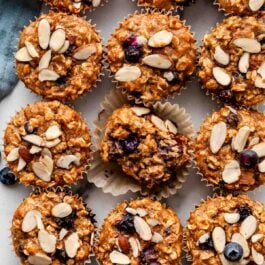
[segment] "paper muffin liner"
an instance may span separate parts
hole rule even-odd
[[[198,53],[198,45],[197,41],[195,37],[195,32],[192,31],[190,25],[186,25],[186,20],[183,20],[179,14],[175,14],[172,10],[166,10],[164,9],[160,10],[156,8],[141,8],[140,10],[136,10],[135,12],[124,17],[122,21],[126,20],[134,16],[134,15],[143,14],[147,14],[160,13],[160,14],[173,16],[179,19],[183,24],[183,26],[187,28],[196,42],[194,44],[196,48],[196,57]],[[112,73],[110,69],[110,65],[108,59],[108,42],[106,45],[106,49],[104,55],[105,55],[106,69],[110,78],[111,78],[111,82],[115,85],[114,86],[121,90],[122,94],[126,95],[126,96],[129,101],[133,101],[137,104],[147,104],[152,103],[150,104],[157,102],[156,100],[150,101],[145,101],[140,98],[134,96],[130,94],[127,90],[123,88],[121,83],[119,81],[115,80],[115,73]],[[187,78],[184,85],[181,87],[179,91],[176,91],[166,96],[161,98],[159,101],[164,102],[166,102],[173,99],[177,96],[182,94],[183,91],[187,89],[187,85],[192,82],[191,81],[196,72],[196,67],[193,73],[193,74],[188,77]],[[113,37],[113,35],[115,32],[120,26],[121,22],[120,21],[118,26],[113,28],[112,32],[113,32],[110,36],[109,39]],[[194,62],[195,68],[196,66],[196,60],[195,58]],[[138,1],[136,0],[131,0],[134,1]]]
[[[191,166],[191,162],[193,154],[192,147],[192,140],[190,140],[190,150],[189,152],[191,157],[190,161],[178,169],[176,176],[172,178],[168,181],[160,185],[162,188],[152,194],[146,189],[141,188],[141,187],[136,180],[122,172],[121,167],[115,162],[106,163],[101,159],[99,149],[94,154],[94,158],[91,164],[91,168],[88,173],[88,181],[95,184],[98,188],[102,188],[104,193],[110,193],[114,196],[118,196],[126,193],[130,191],[133,192],[140,192],[141,195],[149,195],[155,197],[156,199],[167,198],[171,195],[175,194],[180,189],[187,178],[188,170]],[[192,123],[190,117],[186,112],[185,109],[176,104],[173,105],[169,103],[158,103],[148,105],[153,109],[155,113],[163,119],[169,119],[178,124],[178,128],[179,132],[191,138],[192,139],[194,132]],[[114,89],[107,95],[101,105],[101,111],[98,116],[98,118],[94,123],[96,128],[94,133],[97,147],[100,143],[105,131],[105,125],[109,116],[111,115],[114,110],[126,104],[130,104],[126,96],[117,89]]]

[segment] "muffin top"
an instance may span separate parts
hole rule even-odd
[[[84,172],[90,158],[91,140],[89,130],[86,123],[77,112],[67,106],[55,101],[50,102],[40,102],[28,105],[14,116],[8,124],[4,134],[4,151],[9,167],[17,176],[24,185],[40,186],[45,188],[55,186],[60,186],[72,184],[82,177],[82,173]]]
[[[189,29],[178,17],[157,13],[146,13],[142,14],[135,14],[124,20],[113,34],[108,42],[108,59],[110,71],[114,76],[115,80],[119,82],[119,86],[131,97],[139,101],[143,101],[147,102],[159,100],[181,90],[185,85],[186,80],[191,76],[195,69],[196,45],[192,34]]]
[[[184,5],[188,5],[190,1],[191,0],[138,0],[138,5],[140,6],[156,8],[169,10],[173,10],[177,8],[177,7],[181,7]]]
[[[26,265],[47,265],[52,264],[61,265],[65,264],[70,265],[70,264],[83,265],[91,253],[93,241],[93,236],[95,228],[93,222],[94,215],[85,206],[80,199],[72,195],[67,194],[63,192],[56,192],[49,191],[38,194],[33,194],[27,198],[22,202],[14,213],[11,230],[14,249],[17,255],[20,259],[21,264]]]
[[[15,56],[17,72],[19,77],[30,90],[48,99],[54,99],[62,101],[74,100],[85,92],[92,89],[99,76],[102,69],[102,59],[103,55],[101,39],[95,29],[90,23],[83,19],[74,15],[68,15],[64,13],[57,13],[51,12],[48,14],[42,14],[39,18],[24,29],[21,34],[18,46],[18,50]]]
[[[137,180],[141,186],[150,189],[159,188],[159,184],[165,183],[176,176],[178,168],[184,165],[190,158],[190,150],[191,148],[190,139],[182,134],[178,133],[177,125],[169,120],[164,121],[153,113],[148,108],[136,106],[131,107],[127,105],[115,110],[109,118],[105,126],[105,133],[100,145],[101,155],[104,161],[109,162],[116,161],[122,168],[123,172]]]
[[[265,25],[262,19],[258,19],[254,17],[239,17],[233,16],[226,19],[215,27],[210,33],[205,35],[203,47],[202,46],[199,62],[199,70],[198,75],[205,89],[221,101],[225,103],[250,106],[264,101],[265,97],[265,55],[264,51],[265,47]]]
[[[164,205],[157,201],[154,201],[148,198],[134,200],[130,202],[124,202],[118,205],[108,216],[104,222],[98,239],[95,246],[95,251],[97,259],[104,265],[120,264],[143,265],[157,265],[166,264],[171,265],[181,264],[182,248],[182,228],[179,219],[175,213]]]
[[[231,194],[226,197],[209,198],[198,206],[190,215],[185,231],[187,247],[191,256],[192,265],[207,265],[209,264],[222,265],[239,264],[237,265],[249,264],[253,265],[264,264],[265,250],[264,246],[265,242],[265,208],[261,203],[253,201],[245,195],[241,195],[233,198]]]
[[[264,128],[265,118],[264,114],[251,110],[242,109],[236,110],[230,107],[225,107],[220,110],[207,117],[201,127],[195,142],[195,156],[198,168],[209,183],[214,185],[218,185],[229,190],[239,190],[246,191],[251,190],[261,185],[265,182],[265,133]]]

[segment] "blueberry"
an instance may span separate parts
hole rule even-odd
[[[66,263],[68,260],[69,259],[67,255],[65,250],[63,249],[57,249],[54,255],[55,258],[57,259],[61,262]]]
[[[243,167],[248,168],[255,168],[259,160],[258,156],[256,152],[252,150],[245,150],[241,152],[239,156],[240,161],[240,165]]]
[[[134,216],[132,214],[128,213],[126,213],[126,214],[121,221],[119,221],[116,225],[116,227],[119,231],[124,232],[129,234],[133,234],[135,232],[134,221]]]
[[[226,120],[228,124],[232,127],[237,127],[239,122],[239,120],[238,115],[234,113],[230,113],[227,118]]]
[[[120,143],[122,147],[124,153],[129,154],[135,152],[135,151],[137,148],[139,144],[139,141],[136,135],[135,134],[131,134],[125,139],[120,141]]]
[[[73,212],[69,215],[63,218],[56,218],[56,221],[59,227],[62,228],[69,229],[73,228],[75,219],[76,219],[76,211],[71,211]]]
[[[0,182],[5,185],[14,185],[17,181],[17,180],[16,176],[12,173],[8,167],[3,168],[0,172]]]
[[[226,245],[224,251],[224,255],[226,259],[233,262],[234,261],[238,261],[242,258],[243,254],[243,248],[237,243],[230,243]]]
[[[232,91],[228,89],[229,90],[223,90],[219,92],[219,97],[220,101],[221,101],[225,103],[230,103],[234,101],[234,96]]]
[[[199,242],[199,248],[203,250],[214,250],[214,244],[211,236],[210,236],[203,242]]]
[[[66,85],[66,84],[68,80],[69,79],[65,76],[62,76],[55,81],[57,85],[62,86]]]
[[[240,215],[240,221],[244,221],[248,216],[252,215],[252,210],[249,206],[245,204],[246,205],[237,205],[237,207],[236,207],[238,212]]]
[[[138,44],[137,40],[137,36],[133,35],[132,35],[123,43],[123,47],[126,48],[128,48],[130,46],[138,47],[138,49],[140,45]]]
[[[134,46],[127,46],[129,47],[125,48],[125,59],[129,62],[131,63],[135,63],[139,62],[140,58],[142,54],[140,47]]]

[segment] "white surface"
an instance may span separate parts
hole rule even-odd
[[[30,190],[20,185],[16,185],[12,187],[7,187],[0,184],[0,254],[1,260],[0,264],[9,265],[19,264],[18,260],[13,253],[10,236],[10,225],[13,213],[18,204],[29,194]],[[200,181],[200,177],[192,170],[187,181],[180,193],[169,198],[166,202],[177,212],[185,226],[190,210],[204,198],[211,193],[211,189],[205,187],[205,184]],[[124,17],[136,10],[136,4],[128,0],[111,0],[103,7],[99,8],[93,13],[89,13],[88,15],[101,31],[105,43],[112,31]],[[197,40],[201,40],[204,34],[219,21],[223,18],[223,14],[217,11],[217,8],[211,4],[212,0],[197,0],[197,3],[186,8],[184,16],[188,24],[192,26],[192,30],[196,33]],[[201,122],[217,105],[212,102],[209,97],[204,96],[195,77],[194,80],[188,85],[188,89],[183,92],[181,96],[175,98],[173,102],[178,103],[185,108],[190,113],[196,130]],[[20,83],[16,88],[12,94],[0,103],[0,130],[2,134],[9,119],[17,111],[28,103],[34,102],[40,100],[40,98],[31,93]],[[104,80],[92,93],[86,94],[83,98],[74,102],[76,109],[82,112],[84,116],[88,121],[91,129],[93,129],[93,122],[98,112],[100,103],[103,99],[105,94],[111,89],[112,85],[107,75]],[[103,194],[101,190],[91,185],[87,202],[97,215],[97,219],[100,224],[109,211],[120,201],[137,195],[128,194],[125,196],[117,197],[107,194]],[[265,202],[264,191],[264,187],[252,193],[251,197]],[[2,145],[2,138],[0,144]]]

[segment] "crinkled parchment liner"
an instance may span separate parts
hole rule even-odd
[[[195,40],[196,52],[197,53],[198,48],[198,44],[193,31],[191,31],[191,27],[190,25],[186,25],[186,20],[182,20],[180,16],[169,10],[161,10],[153,8],[146,8],[144,9],[140,9],[140,11],[136,11],[132,14],[127,15],[129,16],[124,17],[123,21],[132,17],[135,15],[140,14],[149,14],[158,13],[166,15],[170,15],[178,18],[189,31],[194,39]],[[122,82],[118,82],[115,78],[115,74],[111,72],[110,67],[108,60],[108,42],[106,45],[105,59],[106,65],[106,69],[112,81],[112,82],[115,86],[116,87],[121,90],[123,94],[125,94],[128,99],[128,100],[133,101],[137,104],[147,104],[157,102],[155,101],[150,101],[146,102],[141,99],[142,98],[137,98],[127,92],[127,90],[122,88]],[[187,84],[191,83],[192,79],[192,75],[193,77],[197,69],[195,69],[193,74],[186,80],[184,85],[180,89],[179,91],[176,91],[170,94],[165,97],[160,99],[160,101],[165,102],[171,99],[174,99],[177,95],[181,95],[182,91],[186,90],[187,88]],[[118,27],[114,28],[112,32],[115,32],[117,28],[120,27],[121,21],[118,26]],[[196,65],[196,58],[194,61],[195,67]],[[112,35],[111,33],[110,38],[112,38],[114,33]]]
[[[91,164],[91,168],[88,173],[88,181],[95,184],[98,188],[102,188],[104,193],[110,193],[114,196],[118,196],[127,193],[128,191],[139,192],[143,195],[148,195],[150,191],[142,189],[138,183],[132,178],[123,173],[120,166],[116,163],[106,163],[102,161],[98,149],[94,154],[93,160]],[[193,127],[190,117],[186,112],[185,109],[176,104],[158,102],[154,104],[149,104],[157,115],[165,119],[169,119],[178,124],[179,132],[184,134],[192,139],[193,135],[194,134]],[[107,120],[114,110],[124,105],[130,103],[125,95],[121,93],[119,89],[114,89],[107,95],[101,105],[101,111],[98,116],[98,119],[94,122],[96,130],[94,134],[97,146],[98,146],[105,132],[104,128]],[[184,166],[179,168],[175,179],[173,178],[169,181],[161,185],[162,188],[150,195],[157,199],[166,198],[176,193],[180,189],[187,178],[188,170],[191,166],[191,162],[187,162]],[[192,140],[190,142],[190,154],[193,158]]]

